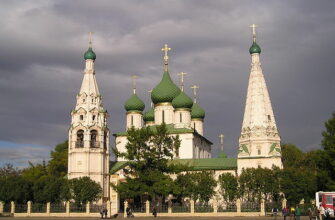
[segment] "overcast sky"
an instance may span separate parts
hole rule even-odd
[[[190,85],[200,85],[198,102],[206,110],[205,135],[214,143],[212,153],[217,156],[220,132],[225,134],[225,151],[230,156],[236,157],[250,70],[250,57],[248,50],[252,41],[250,26],[253,22],[258,25],[257,40],[262,49],[261,60],[282,142],[295,144],[305,151],[320,148],[321,133],[324,129],[324,123],[335,109],[334,95],[335,91],[335,12],[335,1],[290,1],[248,1],[187,0],[113,1],[51,1],[43,0],[26,1],[2,0],[0,4],[0,102],[0,165],[6,162],[11,162],[19,166],[26,166],[28,160],[36,163],[49,158],[49,152],[57,144],[67,139],[71,111],[75,104],[75,96],[79,91],[83,75],[84,62],[83,55],[88,46],[88,31],[94,32],[93,47],[97,55],[96,66],[96,74],[100,91],[104,99],[104,105],[110,113],[109,126],[112,134],[125,129],[125,112],[123,105],[131,93],[131,75],[136,74],[140,76],[138,83],[138,94],[145,102],[147,107],[151,106],[148,91],[158,84],[162,75],[163,65],[161,48],[167,42],[171,48],[169,69],[171,75],[177,83],[177,74],[182,71],[187,72],[186,83],[186,92],[191,95]]]

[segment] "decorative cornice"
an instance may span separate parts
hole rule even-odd
[[[165,102],[161,103],[158,103],[154,105],[154,107],[163,106],[172,106],[172,103],[170,102]]]

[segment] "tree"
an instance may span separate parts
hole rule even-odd
[[[224,173],[219,176],[218,181],[220,187],[220,191],[223,198],[226,203],[234,202],[238,197],[238,180],[236,176],[231,174],[232,173]]]
[[[4,164],[4,166],[0,168],[0,177],[16,176],[20,174],[22,172],[17,168],[15,168],[12,164],[8,163]]]
[[[88,177],[81,177],[79,178],[71,179],[68,184],[70,193],[71,194],[71,198],[74,199],[76,204],[78,205],[82,205],[88,203],[86,202],[90,202],[98,200],[101,196],[102,190],[100,185]]]
[[[327,188],[329,190],[335,190],[335,113],[333,113],[332,116],[329,120],[325,122],[325,126],[326,130],[322,132],[323,139],[322,141],[322,145],[324,149],[325,153],[325,158],[324,156],[326,168],[329,172],[330,177],[332,181],[329,184]]]
[[[275,167],[272,169],[257,167],[259,168],[250,168],[243,170],[239,178],[240,190],[239,189],[242,198],[247,198],[248,201],[255,201],[255,200],[259,201],[262,199],[269,200],[269,199],[273,200],[277,200],[279,196],[280,192],[280,179],[279,181],[280,174],[279,169]]]
[[[132,128],[127,131],[127,136],[128,142],[125,147],[127,151],[123,152],[119,152],[116,148],[114,152],[117,157],[122,157],[129,161],[128,164],[124,170],[126,181],[114,187],[119,194],[124,198],[132,198],[143,195],[147,196],[152,200],[160,200],[170,194],[176,194],[178,190],[173,180],[170,176],[172,174],[178,173],[182,171],[182,166],[176,163],[172,163],[174,156],[178,154],[180,143],[179,136],[174,137],[169,135],[165,124],[154,127],[147,127],[139,129]]]
[[[66,175],[67,174],[68,158],[68,142],[67,140],[62,143],[57,145],[54,150],[55,151],[51,151],[51,159],[48,164],[48,173],[51,175],[55,176],[59,176],[61,177]]]
[[[30,200],[30,202],[33,198],[32,193],[32,183],[21,176],[10,176],[6,178],[2,177],[0,179],[0,201],[3,201],[8,202],[13,201],[19,204],[21,204],[25,203]]]
[[[180,192],[179,197],[183,198],[188,197],[194,200],[194,201],[198,200],[202,202],[208,202],[211,197],[215,194],[215,187],[217,186],[217,182],[214,178],[214,173],[210,171],[203,171],[199,172],[188,172],[184,174],[180,174],[177,176],[176,183],[178,187]]]
[[[316,189],[316,185],[315,174],[314,176],[312,172],[306,170],[295,168],[287,168],[283,170],[282,170],[281,174],[280,183],[280,190],[284,193],[285,197],[288,201],[290,203],[294,205],[299,204],[299,202],[303,199],[305,199],[305,201],[310,201],[313,197],[314,199]]]
[[[301,163],[304,157],[304,153],[298,148],[295,145],[291,144],[284,144],[281,146],[282,152],[282,158],[283,166],[284,168],[295,167],[300,167],[301,165]]]

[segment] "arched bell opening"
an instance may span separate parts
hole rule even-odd
[[[83,148],[84,146],[84,132],[83,130],[79,130],[77,131],[76,146],[75,144],[76,148]]]
[[[90,146],[91,148],[95,148],[99,147],[98,138],[98,132],[95,130],[91,130],[90,133]]]

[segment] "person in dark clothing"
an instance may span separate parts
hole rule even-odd
[[[152,212],[153,216],[156,217],[157,217],[157,211],[156,207],[153,207]]]
[[[104,217],[107,218],[108,211],[105,207],[103,210]]]
[[[100,210],[101,219],[103,219],[104,215],[103,209]]]

